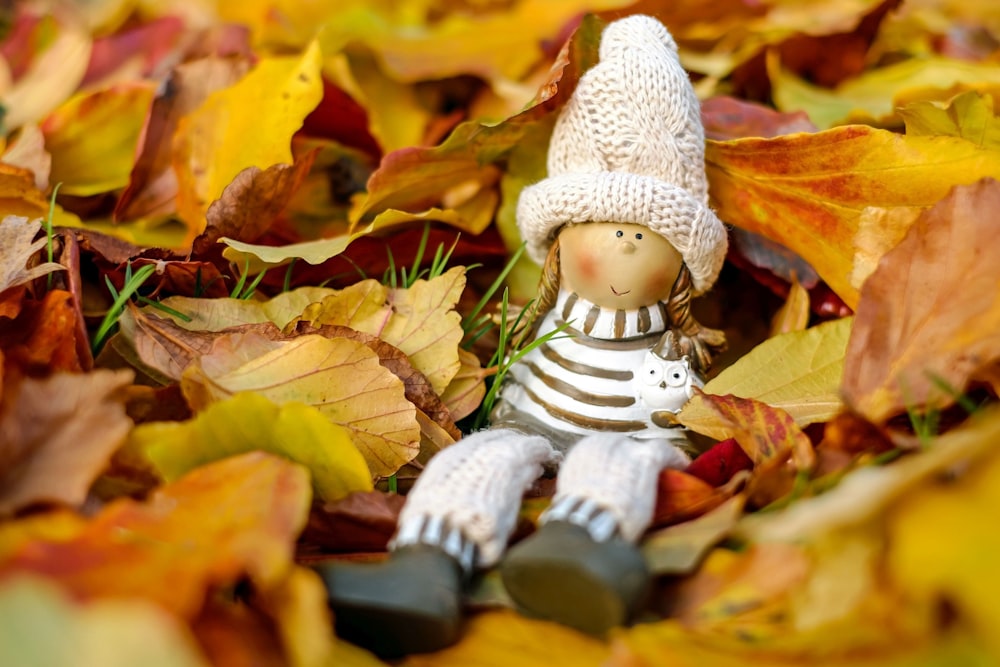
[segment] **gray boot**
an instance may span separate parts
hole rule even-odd
[[[459,638],[462,615],[462,594],[465,576],[459,562],[440,547],[414,543],[394,550],[386,561],[377,564],[331,563],[316,567],[328,590],[338,636],[368,649],[383,658],[396,658],[407,654],[436,651],[455,643]]]
[[[590,634],[601,636],[611,628],[627,624],[644,600],[651,580],[645,562],[636,546],[616,535],[599,542],[593,538],[587,528],[564,521],[549,521],[541,526],[537,532],[511,549],[500,566],[501,576],[508,593],[525,612],[533,616],[558,622]]]

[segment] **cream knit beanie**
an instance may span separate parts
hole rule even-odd
[[[728,247],[725,227],[708,207],[704,157],[704,136],[699,104],[689,80],[678,59],[676,44],[664,26],[651,16],[634,15],[609,24],[603,32],[598,63],[585,73],[558,120],[549,145],[547,178],[522,190],[517,209],[518,225],[530,256],[541,264],[559,228],[565,224],[600,221],[641,224],[665,237],[681,254],[692,276],[694,291],[697,295],[709,289],[719,274]]]

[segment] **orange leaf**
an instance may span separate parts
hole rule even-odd
[[[986,176],[1000,176],[1000,155],[958,137],[900,136],[890,132],[862,126],[847,126],[812,134],[796,134],[767,139],[750,138],[721,142],[709,141],[706,150],[706,166],[713,199],[720,218],[739,227],[762,234],[796,252],[811,265],[848,306],[856,308],[863,273],[852,277],[856,265],[873,261],[857,249],[861,217],[881,210],[908,209],[914,212],[930,206],[946,195],[953,185],[973,182]],[[886,248],[874,249],[875,258]]]
[[[12,327],[20,340],[7,350],[7,364],[35,374],[49,374],[56,371],[67,371],[78,372],[91,364],[88,343],[78,329],[78,315],[72,294],[62,290],[53,290],[46,293],[41,303],[28,301]]]
[[[939,387],[942,383],[957,392],[962,392],[976,371],[1000,359],[1000,244],[996,244],[992,216],[983,213],[1000,208],[1000,182],[986,179],[975,185],[956,187],[949,196],[919,218],[903,241],[886,255],[863,288],[857,318],[848,343],[842,390],[848,402],[869,420],[880,423],[909,406],[923,405],[941,407],[954,401],[953,392]]]
[[[85,499],[90,485],[108,462],[113,452],[123,443],[131,424],[125,413],[123,398],[117,393],[132,380],[132,372],[101,370],[88,374],[58,374],[43,380],[26,378],[13,388],[6,389],[0,416],[0,514],[6,514],[36,502],[61,502],[80,505]]]
[[[657,499],[652,526],[662,526],[685,521],[702,515],[720,505],[734,494],[730,490],[716,488],[694,476],[678,470],[666,469],[659,475]]]
[[[742,398],[732,395],[713,395],[697,391],[701,398],[715,413],[756,466],[773,462],[782,462],[791,454],[798,468],[802,470],[812,467],[815,455],[810,440],[787,412],[779,408],[775,408],[754,399]]]
[[[150,599],[171,612],[189,619],[197,614],[211,588],[231,586],[248,574],[255,586],[268,589],[288,575],[296,537],[304,525],[310,501],[309,477],[304,468],[273,456],[256,452],[200,467],[176,482],[160,488],[145,503],[123,498],[106,506],[72,539],[55,542],[42,540],[29,543],[0,565],[0,575],[23,570],[46,575],[81,599],[132,596]]]

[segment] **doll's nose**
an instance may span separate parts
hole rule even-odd
[[[621,245],[622,252],[625,254],[632,254],[635,252],[636,248],[635,244],[630,241],[624,241]]]

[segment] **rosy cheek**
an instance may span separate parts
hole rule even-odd
[[[644,284],[645,294],[650,296],[667,295],[672,285],[668,276],[666,271],[660,270],[654,270],[647,279]]]
[[[574,263],[577,274],[584,279],[589,281],[594,279],[599,272],[596,260],[590,253],[582,252],[577,255],[574,259]]]

